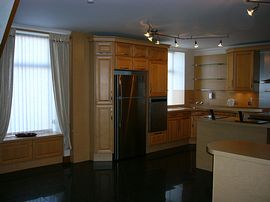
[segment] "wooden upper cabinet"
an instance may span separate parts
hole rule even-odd
[[[227,63],[228,67],[227,76],[227,89],[232,90],[241,90],[254,91],[259,90],[254,87],[254,80],[258,80],[257,75],[255,72],[259,71],[259,59],[257,54],[253,51],[234,51],[236,52],[231,52],[227,54]]]
[[[113,61],[112,56],[96,56],[95,75],[96,73],[95,77],[96,85],[95,83],[96,100],[96,104],[111,104],[113,103],[112,98],[113,100],[113,85],[112,81],[113,77],[113,72],[112,74],[113,69],[112,64],[113,66]]]
[[[167,96],[167,64],[166,62],[152,61],[151,61],[149,65],[149,96]]]
[[[117,42],[116,45],[116,55],[119,56],[123,56],[132,57],[132,46],[133,48],[132,44],[127,43]]]
[[[133,58],[133,70],[148,70],[148,60],[143,58]]]
[[[116,56],[116,60],[115,69],[131,70],[132,70],[132,57],[118,56]]]
[[[109,55],[113,54],[114,50],[114,47],[113,42],[108,42],[104,41],[106,42],[95,42],[95,54],[98,55]]]
[[[165,48],[158,48],[152,47],[150,48],[149,48],[148,52],[148,56],[149,60],[156,60],[167,61],[168,54],[168,50]]]
[[[148,54],[148,48],[146,46],[140,45],[134,45],[133,48],[133,57],[140,58],[147,58]]]

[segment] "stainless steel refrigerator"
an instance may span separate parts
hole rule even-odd
[[[114,90],[115,96],[114,105],[115,117],[115,121],[114,125],[115,131],[114,138],[115,136],[114,147],[114,159],[116,160],[139,156],[145,154],[146,144],[146,106],[147,102],[146,93],[146,81],[147,74],[142,71],[122,71],[114,70],[114,84],[115,88]]]

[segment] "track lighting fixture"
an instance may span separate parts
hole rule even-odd
[[[199,46],[196,40],[195,41],[194,48],[198,48]]]
[[[179,47],[179,43],[178,45],[177,41],[175,37],[175,47]]]
[[[266,1],[252,0],[246,0],[247,3],[256,3],[257,5],[256,6],[252,8],[248,8],[247,10],[247,14],[250,16],[253,16],[254,14],[258,9],[260,4],[263,3],[263,4],[270,3],[270,1]]]
[[[222,41],[221,39],[218,45],[218,47],[223,47]]]
[[[248,7],[247,12],[249,16],[253,16],[254,12],[259,8],[259,2],[255,7],[251,8],[249,8]]]
[[[154,28],[149,24],[146,33],[143,35],[150,41],[156,44],[160,44],[160,37],[166,38],[170,38],[174,39],[174,45],[175,47],[179,47],[179,45],[177,41],[178,39],[183,40],[195,40],[194,48],[198,48],[199,46],[197,42],[198,39],[208,39],[217,38],[221,39],[223,38],[227,38],[230,36],[227,34],[220,35],[216,35],[210,34],[212,35],[198,36],[183,36],[183,37],[180,35],[171,35],[159,32],[158,30]],[[220,40],[219,47],[222,47],[222,40]]]

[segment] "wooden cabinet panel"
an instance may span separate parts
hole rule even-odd
[[[96,104],[112,104],[113,88],[112,79],[113,75],[112,70],[113,72],[112,63],[113,65],[112,56],[96,56],[95,76],[96,84],[95,88],[96,94]]]
[[[96,117],[95,122],[96,120],[95,129],[95,153],[113,153],[113,131],[114,133],[113,126],[113,106],[109,105],[110,106],[98,105],[100,106],[96,106]]]
[[[161,62],[150,62],[149,67],[149,96],[167,96],[167,63]]]
[[[114,42],[95,42],[95,54],[98,55],[110,55],[114,52],[113,43]]]
[[[32,140],[28,141],[10,142],[2,143],[0,146],[0,163],[4,163],[6,164],[10,163],[14,163],[32,160]]]
[[[150,141],[149,140],[150,146],[153,145],[161,144],[166,143],[167,140],[166,135],[166,131],[164,131],[160,132],[152,133],[149,135]]]
[[[146,58],[148,54],[147,53],[148,48],[145,46],[138,45],[134,45],[133,48],[133,57],[140,58]]]
[[[191,135],[191,117],[189,112],[170,112],[168,115],[168,141],[172,142],[187,138],[189,138]]]
[[[133,70],[148,70],[148,61],[147,59],[139,58],[134,58],[133,61]]]
[[[61,137],[56,137],[52,138],[48,138],[38,139],[37,140],[33,142],[33,159],[48,158],[48,157],[59,156],[63,156],[63,138]]]
[[[132,57],[132,44],[117,42],[116,45],[116,55],[121,56],[125,56]]]
[[[115,69],[121,69],[132,70],[132,58],[130,57],[116,56],[116,62]]]
[[[251,51],[245,51],[243,52],[239,52],[235,53],[235,89],[242,90],[252,90],[253,80],[253,52]]]
[[[152,48],[149,48],[148,58],[151,60],[156,60],[167,61],[168,54],[168,50],[164,48],[156,48],[150,47]]]
[[[258,53],[254,51],[247,50],[245,51],[239,51],[229,52],[227,55],[227,64],[228,68],[227,75],[227,89],[230,90],[239,90],[256,91],[258,90],[258,86],[257,84],[255,88],[254,86],[254,81],[258,81],[259,73],[258,75],[259,67],[259,58]]]

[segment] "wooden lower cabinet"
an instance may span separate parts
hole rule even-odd
[[[94,161],[111,161],[112,159],[112,155],[114,151],[114,145],[113,147],[114,141],[114,131],[113,110],[113,106],[111,105],[97,105],[96,108],[95,116],[96,116],[95,123],[95,127],[94,148],[95,146],[94,153]]]
[[[59,163],[63,162],[63,135],[57,134],[58,135],[40,136],[29,138],[11,138],[0,143],[0,174],[30,168],[42,166]]]
[[[150,133],[149,138],[150,138],[149,140],[150,146],[154,145],[163,144],[167,142],[167,131],[159,131],[161,132],[156,132]]]
[[[168,141],[171,142],[172,142],[184,139],[189,138],[191,134],[191,116],[190,112],[182,112],[184,113],[178,112],[172,112],[168,114]]]

